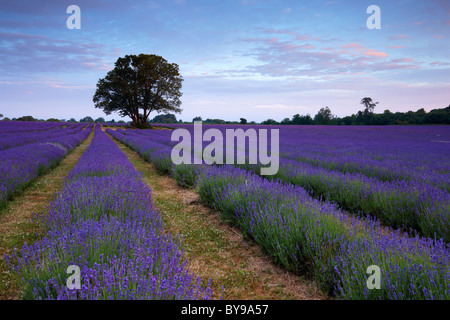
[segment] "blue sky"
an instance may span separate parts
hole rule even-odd
[[[269,118],[280,121],[297,113],[315,115],[321,107],[327,106],[338,116],[350,115],[363,108],[358,102],[367,95],[379,103],[374,112],[416,110],[423,107],[427,110],[449,106],[450,99],[450,2],[445,0],[423,1],[319,1],[221,0],[109,1],[65,0],[31,1],[16,0],[0,2],[0,114],[11,118],[27,115],[45,119],[52,117],[77,120],[85,116],[121,119],[117,114],[106,116],[101,109],[95,109],[92,100],[97,81],[112,69],[117,58],[129,54],[156,54],[179,65],[183,79],[182,113],[176,117],[189,122],[195,116],[236,120],[242,117],[259,122]],[[81,8],[81,30],[70,30],[66,27],[67,7],[73,3]],[[368,30],[366,22],[370,15],[365,10],[373,3],[381,8],[381,29]]]

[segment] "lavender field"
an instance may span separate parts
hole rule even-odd
[[[20,253],[14,253],[10,261],[26,286],[24,299],[78,299],[87,300],[110,299],[207,299],[211,293],[209,288],[201,288],[201,279],[189,274],[176,241],[161,232],[162,223],[157,210],[152,203],[151,190],[140,180],[141,176],[133,167],[114,142],[103,133],[100,126],[96,126],[94,139],[74,169],[70,172],[63,190],[51,204],[48,215],[37,217],[47,230],[47,235],[32,245],[23,247]],[[81,270],[82,286],[77,290],[69,289],[66,284],[66,268],[76,264]]]
[[[274,261],[295,272],[313,274],[330,294],[341,299],[448,299],[450,295],[450,272],[449,268],[450,214],[449,176],[450,172],[449,127],[336,127],[280,126],[280,169],[274,176],[259,176],[260,165],[174,165],[171,160],[171,150],[178,143],[171,141],[171,130],[106,130],[110,135],[134,149],[144,158],[154,164],[160,171],[171,175],[180,185],[196,188],[203,202],[218,211],[224,219],[238,226],[261,246]],[[380,266],[382,276],[380,289],[370,290],[366,287],[367,268],[372,265]],[[233,126],[214,126],[223,133]],[[179,125],[189,130],[194,131],[191,125]]]
[[[93,125],[81,124],[65,125],[50,123],[32,123],[20,122],[16,123],[10,122],[5,122],[0,125],[1,138],[0,139],[0,208],[16,194],[21,192],[29,183],[39,175],[45,172],[50,168],[56,166],[61,159],[85,139],[89,134],[92,129]]]
[[[218,213],[223,220],[237,227],[277,264],[295,274],[313,278],[329,296],[339,299],[430,299],[445,300],[450,298],[450,128],[446,126],[259,126],[204,125],[204,129],[215,128],[225,135],[226,129],[279,129],[279,168],[275,175],[261,175],[262,164],[186,164],[174,165],[170,154],[178,142],[170,140],[173,130],[163,128],[150,130],[114,128],[79,124],[39,124],[23,126],[9,123],[0,126],[0,131],[5,133],[0,139],[0,205],[5,204],[26,189],[27,185],[52,167],[93,132],[95,138],[66,178],[62,191],[57,194],[44,215],[36,216],[36,221],[45,231],[35,243],[25,245],[6,257],[9,265],[21,281],[24,299],[210,299],[213,292],[207,279],[202,279],[189,271],[189,261],[183,260],[183,244],[176,236],[166,233],[159,213],[152,200],[152,191],[113,140],[131,148],[160,171],[174,179],[181,186],[195,190],[203,203]],[[77,264],[81,270],[82,287],[76,291],[66,286],[66,267]],[[379,289],[368,288],[368,266],[378,266],[381,272]],[[194,134],[192,125],[173,125],[172,129],[183,128]],[[204,148],[211,142],[203,142]]]

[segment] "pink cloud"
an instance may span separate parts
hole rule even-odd
[[[379,63],[371,65],[372,70],[376,71],[380,71],[393,70],[415,69],[419,68],[419,66],[411,64],[402,64],[387,62],[389,63]]]
[[[369,50],[363,53],[363,55],[378,57],[387,57],[388,55],[386,53],[379,51],[374,50],[376,49],[369,49]]]
[[[364,47],[362,44],[358,43],[347,43],[349,44],[345,44],[341,46],[342,48],[347,49],[351,49],[356,51],[360,51],[365,48]]]
[[[397,63],[404,63],[411,62],[415,59],[411,58],[403,58],[401,59],[396,59],[392,60],[392,62]]]
[[[435,62],[431,62],[430,65],[437,66],[435,65],[440,65],[444,66],[446,65],[450,65],[450,63],[443,62],[439,61],[433,61]]]
[[[438,39],[442,39],[445,37],[441,35],[434,35],[433,38]]]
[[[105,63],[104,63],[98,67],[98,70],[109,70],[113,69],[113,66]]]
[[[306,44],[304,45],[298,46],[298,48],[305,49],[312,49],[316,48],[312,45],[310,44]]]
[[[105,63],[99,63],[101,62],[96,63],[90,62],[83,62],[82,65],[89,68],[93,68],[97,70],[109,70],[113,67]]]
[[[399,45],[395,45],[393,46],[389,46],[386,48],[394,49],[401,48],[405,48],[405,46]]]
[[[281,48],[282,48],[286,50],[294,49],[298,47],[297,46],[293,44],[286,43],[282,43],[284,44],[281,44]]]
[[[310,39],[311,37],[307,35],[303,35],[305,36],[298,36],[294,37],[298,40],[301,40],[302,41]]]
[[[313,48],[310,44],[297,45],[291,42],[279,41],[275,43],[268,43],[268,39],[259,39],[264,45],[252,52],[256,59],[264,64],[248,66],[246,69],[232,74],[259,74],[273,76],[273,77],[286,76],[295,77],[299,75],[318,78],[330,77],[344,75],[358,75],[381,71],[397,70],[420,69],[424,63],[410,57],[387,59],[392,55],[386,51],[382,51],[383,48],[371,49],[359,42],[340,43],[336,48],[328,44],[323,47],[315,46],[314,50],[307,50]]]

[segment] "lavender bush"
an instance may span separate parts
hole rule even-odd
[[[382,227],[377,220],[370,219],[362,220],[351,216],[329,203],[316,200],[310,197],[304,189],[278,181],[269,181],[243,170],[227,167],[205,167],[198,180],[198,190],[203,201],[220,212],[226,219],[236,224],[245,232],[254,239],[273,260],[294,271],[309,272],[319,279],[325,288],[341,299],[450,299],[450,250],[444,242],[419,237],[411,238],[393,229]],[[366,270],[371,264],[381,267],[381,290],[369,290],[366,285],[367,275]]]

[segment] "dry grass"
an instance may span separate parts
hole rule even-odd
[[[90,143],[94,135],[93,130],[89,137],[63,159],[58,166],[36,179],[21,195],[17,196],[11,201],[0,212],[0,299],[4,300],[8,299],[18,299],[20,290],[19,286],[15,278],[8,269],[4,260],[4,255],[10,253],[15,247],[19,250],[25,242],[30,243],[34,242],[42,232],[32,220],[33,213],[39,213],[44,212],[56,193],[62,189],[64,179],[68,173],[76,164]]]
[[[218,215],[200,203],[198,195],[195,191],[178,186],[174,179],[159,173],[153,165],[144,161],[137,153],[113,139],[126,154],[137,170],[143,172],[145,182],[151,186],[153,200],[159,211],[165,224],[165,230],[173,236],[178,236],[182,239],[186,257],[189,261],[189,269],[205,281],[210,278],[214,292],[214,298],[218,299],[222,294],[220,287],[224,286],[223,299],[228,300],[242,299],[247,300],[261,299],[265,300],[306,299],[310,300],[327,299],[327,296],[318,290],[318,285],[311,280],[302,278],[275,265],[271,261],[254,242],[245,240],[241,232],[222,221]]]

